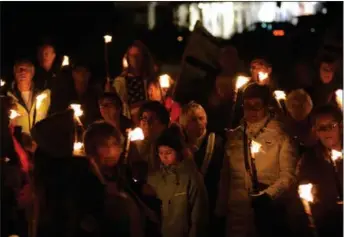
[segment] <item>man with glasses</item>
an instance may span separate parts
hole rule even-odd
[[[316,226],[320,237],[331,236],[335,237],[343,236],[343,208],[342,203],[343,181],[343,160],[341,159],[343,147],[343,135],[342,131],[343,118],[342,111],[336,107],[331,105],[326,105],[316,109],[312,115],[312,122],[315,133],[318,140],[318,144],[311,148],[302,158],[298,165],[298,179],[300,183],[312,183],[315,191],[313,194],[316,200],[312,206],[312,211]],[[338,152],[339,159],[333,162],[332,152]]]
[[[226,230],[226,236],[251,236],[251,234],[257,233],[261,236],[290,236],[289,229],[286,225],[284,218],[286,214],[284,210],[288,191],[296,181],[295,173],[296,159],[295,149],[286,133],[282,129],[280,123],[269,114],[268,106],[271,95],[268,87],[259,85],[254,83],[248,86],[243,93],[243,99],[244,119],[239,127],[229,132],[221,174],[217,207],[216,213],[220,216],[227,217]]]

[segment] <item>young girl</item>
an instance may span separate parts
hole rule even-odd
[[[158,197],[162,202],[162,237],[173,237],[177,236],[182,237],[198,237],[207,235],[208,213],[208,204],[206,190],[201,175],[198,173],[197,168],[191,159],[187,157],[182,140],[182,136],[179,127],[173,126],[165,130],[159,138],[157,142],[157,152],[161,162],[160,170],[148,176],[148,182],[155,190]]]

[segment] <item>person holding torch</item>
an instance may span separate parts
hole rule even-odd
[[[318,231],[319,237],[333,236],[338,237],[343,235],[343,229],[342,220],[343,215],[342,204],[343,182],[343,162],[342,158],[343,142],[342,124],[343,120],[343,116],[341,111],[337,106],[329,105],[325,105],[314,110],[311,118],[313,130],[318,140],[317,144],[310,148],[304,155],[298,164],[297,175],[300,183],[313,183],[315,192],[315,200],[311,207],[314,220]]]
[[[229,132],[227,142],[225,146],[225,152],[219,186],[219,190],[216,213],[219,218],[223,217],[227,217],[226,229],[226,236],[254,236],[258,234],[261,236],[290,236],[290,230],[288,224],[284,219],[288,216],[285,210],[288,200],[289,189],[296,183],[295,169],[296,165],[296,150],[288,136],[282,129],[281,125],[268,111],[268,107],[271,96],[269,87],[256,84],[251,84],[243,91],[243,97],[244,119],[239,127]]]

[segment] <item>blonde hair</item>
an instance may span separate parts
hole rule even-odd
[[[292,91],[287,95],[286,102],[286,107],[288,111],[288,112],[292,114],[293,112],[292,102],[295,101],[296,101],[303,104],[305,109],[305,114],[307,114],[307,115],[312,111],[313,107],[313,103],[311,98],[309,95],[305,90],[301,89],[297,89]]]
[[[184,128],[187,126],[188,120],[190,116],[190,115],[194,113],[194,111],[199,110],[203,111],[207,119],[207,115],[205,109],[199,104],[194,101],[192,101],[190,102],[182,107],[182,108],[179,120],[180,125]]]

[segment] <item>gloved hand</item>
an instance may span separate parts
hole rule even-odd
[[[272,198],[265,192],[264,191],[257,194],[250,194],[250,195],[252,199],[252,207],[255,208],[263,208],[267,206],[272,202]]]

